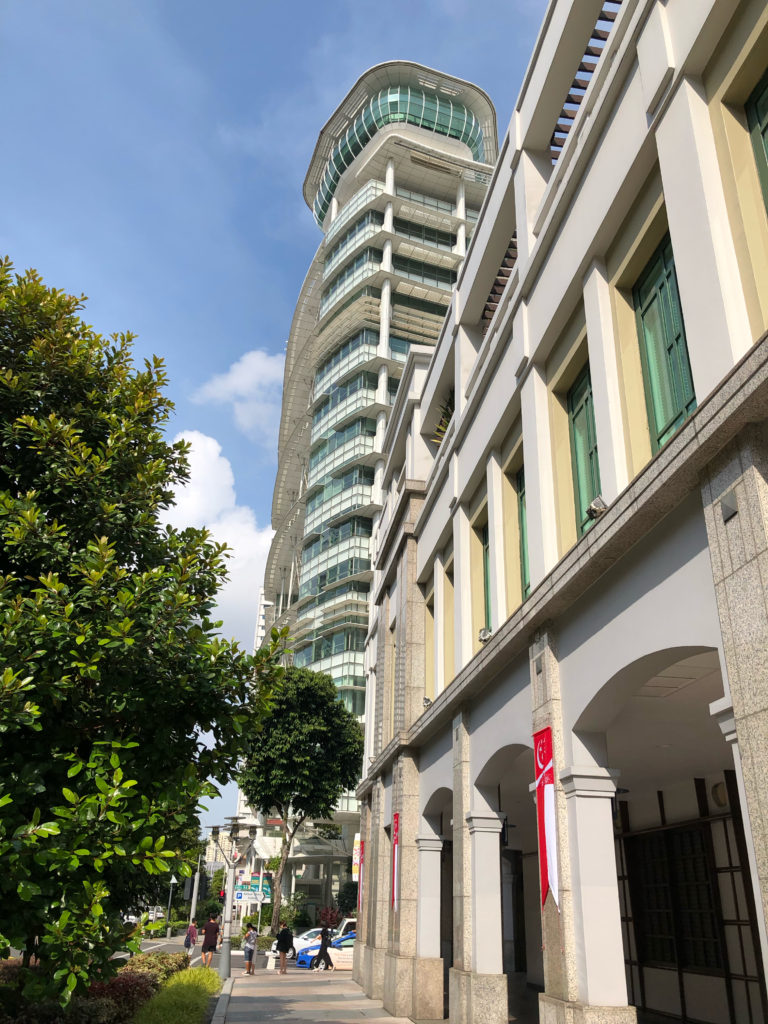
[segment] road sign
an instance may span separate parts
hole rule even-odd
[[[243,898],[243,892],[238,890],[235,894],[236,901],[237,900],[242,900]]]
[[[266,898],[266,894],[260,891],[254,892],[254,897],[257,903],[261,906]]]

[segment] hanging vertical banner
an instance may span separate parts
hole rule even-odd
[[[360,844],[359,864],[358,879],[358,895],[357,906],[359,913],[362,909],[363,901],[364,873],[364,867],[365,841],[361,839]]]
[[[361,844],[361,837],[360,833],[356,833],[354,838],[352,860],[352,880],[359,883],[360,856]]]
[[[396,913],[398,910],[399,868],[399,813],[393,813],[392,836],[392,907]]]
[[[536,779],[536,800],[540,870],[540,878],[542,907],[546,901],[547,893],[551,891],[556,905],[559,909],[558,866],[554,776],[551,728],[547,727],[533,735],[534,744]]]

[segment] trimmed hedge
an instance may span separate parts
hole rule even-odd
[[[206,1017],[210,998],[219,992],[221,985],[220,979],[217,973],[206,968],[193,968],[170,979],[164,987],[148,1002],[143,1006],[136,1016],[133,1024],[202,1024]]]

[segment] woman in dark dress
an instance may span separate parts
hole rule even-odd
[[[320,949],[318,954],[314,959],[312,966],[315,969],[319,969],[320,962],[324,962],[327,969],[331,971],[335,969],[329,955],[328,948],[332,936],[330,931],[327,926],[324,926],[320,936]]]

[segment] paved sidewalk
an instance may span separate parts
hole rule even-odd
[[[277,1020],[298,1024],[348,1024],[357,1020],[369,1024],[412,1024],[408,1018],[394,1018],[383,1009],[381,1001],[368,999],[351,977],[351,972],[313,972],[289,967],[288,974],[281,976],[277,971],[257,970],[253,975],[235,974],[225,986],[214,1020],[227,1024],[247,1024]],[[221,1004],[226,998],[226,991],[231,984],[231,994],[224,1014]]]

